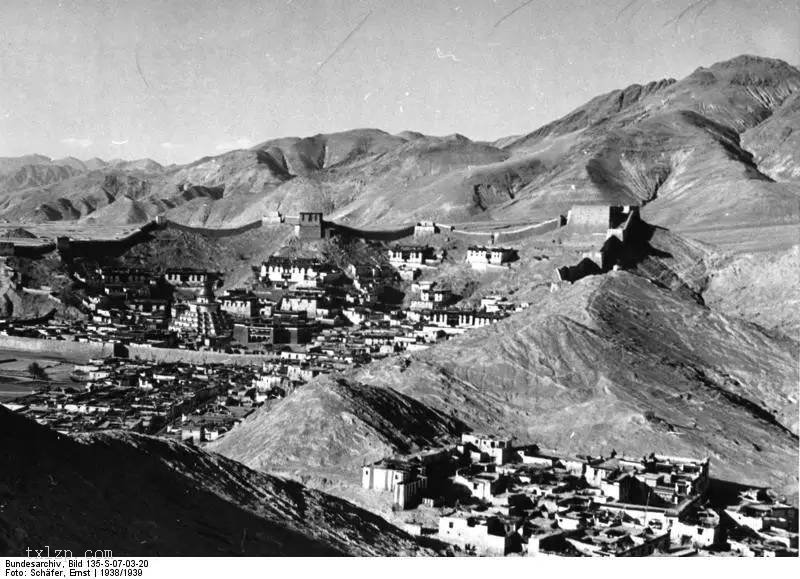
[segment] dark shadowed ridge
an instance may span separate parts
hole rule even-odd
[[[87,549],[111,549],[115,555],[181,556],[292,555],[393,555],[414,554],[419,550],[412,539],[385,521],[336,498],[304,488],[301,484],[257,473],[235,462],[191,447],[144,436],[115,432],[71,438],[48,429],[0,407],[0,555],[23,555],[26,547],[39,548],[49,545],[72,550],[77,557]]]

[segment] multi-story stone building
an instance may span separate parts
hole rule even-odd
[[[232,325],[229,315],[221,309],[221,304],[215,299],[210,284],[206,283],[203,291],[194,301],[173,306],[172,319],[168,328],[182,336],[207,338],[205,337],[218,338],[230,335]]]

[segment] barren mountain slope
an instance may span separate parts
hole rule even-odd
[[[777,181],[789,181],[796,182],[800,181],[800,92],[795,92],[792,96],[788,97],[779,109],[770,117],[758,125],[742,133],[742,145],[753,154],[759,170]]]
[[[776,330],[800,342],[800,246],[795,246],[789,250],[767,254],[748,254],[727,258],[716,267],[703,294],[705,301],[711,308],[752,321],[769,330]]]
[[[565,212],[573,201],[631,202],[649,204],[643,213],[655,224],[679,228],[793,222],[800,220],[800,191],[796,186],[771,183],[770,178],[759,171],[749,152],[739,144],[739,134],[765,121],[784,101],[800,90],[800,71],[780,61],[751,57],[740,57],[699,70],[681,81],[656,83],[643,87],[637,85],[598,98],[539,130],[504,145],[517,158],[530,161],[549,154],[551,166],[546,173],[538,175],[516,194],[514,200],[492,209],[493,216],[502,217],[515,213],[532,214]],[[775,122],[780,131],[792,117],[782,113]],[[788,158],[785,166],[797,164],[799,160]]]
[[[642,85],[636,84],[601,95],[594,98],[562,117],[528,134],[511,138],[502,139],[495,144],[499,147],[516,152],[535,152],[539,150],[544,139],[574,133],[601,123],[610,119],[640,102],[648,96],[662,92],[669,86],[675,83],[675,79],[665,79]]]
[[[151,233],[147,240],[132,247],[119,256],[108,256],[108,260],[130,267],[145,267],[160,271],[174,267],[185,267],[205,269],[222,273],[227,287],[242,287],[253,278],[252,266],[258,266],[287,243],[292,236],[292,228],[287,226],[265,226],[235,235],[217,237],[198,232],[173,229],[157,230]]]
[[[740,56],[705,67],[700,67],[690,75],[667,88],[663,94],[650,99],[650,106],[671,110],[692,110],[719,124],[730,127],[740,133],[759,124],[767,118],[792,94],[800,90],[800,70],[781,60],[750,55]]]
[[[4,175],[15,171],[27,165],[46,164],[50,163],[52,160],[48,157],[43,155],[33,154],[31,155],[25,155],[18,157],[0,157],[0,174]]]
[[[35,222],[65,220],[76,220],[112,203],[119,198],[126,197],[136,200],[143,200],[151,195],[153,175],[138,171],[128,172],[113,169],[85,173],[73,174],[68,178],[37,187],[32,187],[15,190],[4,188],[0,189],[0,214],[9,222]]]
[[[541,299],[529,311],[416,354],[379,361],[345,376],[346,380],[394,390],[458,419],[473,429],[505,432],[525,441],[538,441],[570,451],[609,452],[614,449],[634,454],[656,451],[711,456],[715,477],[771,485],[795,493],[797,485],[797,369],[794,358],[797,343],[767,335],[756,326],[715,313],[678,293],[662,289],[643,278],[623,271],[603,276],[590,277]],[[342,422],[336,435],[328,429],[310,432],[310,438],[282,437],[270,411],[257,412],[240,431],[229,434],[221,451],[234,458],[241,456],[237,449],[247,448],[248,463],[282,471],[292,462],[285,457],[306,455],[305,460],[319,460],[338,436],[347,436],[350,426]],[[341,479],[352,481],[364,454],[344,457],[339,466]],[[251,436],[258,431],[272,434],[268,439]],[[283,402],[288,407],[302,389]],[[316,412],[303,404],[306,413]]]
[[[63,165],[47,164],[27,164],[12,172],[4,174],[0,174],[0,191],[6,192],[10,192],[39,187],[44,187],[70,178],[81,173],[81,169],[77,168],[70,164]]]
[[[255,220],[267,211],[320,210],[355,225],[396,224],[430,218],[442,221],[509,220],[542,220],[564,212],[575,202],[647,203],[645,214],[660,225],[689,228],[800,222],[799,186],[794,178],[798,164],[792,133],[796,126],[796,95],[800,89],[800,71],[779,60],[742,56],[701,69],[678,81],[664,80],[617,90],[595,98],[560,119],[526,135],[501,139],[492,144],[474,142],[462,136],[432,137],[410,132],[393,135],[371,128],[303,138],[290,137],[268,141],[248,150],[233,151],[166,169],[150,162],[96,164],[84,163],[87,172],[63,179],[50,173],[80,170],[76,160],[63,160],[61,166],[37,156],[1,161],[0,214],[8,220],[78,219],[108,205],[101,218],[121,223],[168,210],[171,217],[193,225],[229,226]],[[205,187],[220,192],[202,199],[181,194],[188,187]],[[103,187],[107,175],[128,176],[122,188]],[[32,169],[37,164],[52,164],[42,176]],[[138,202],[138,211],[131,211],[121,195]],[[33,186],[18,190],[11,205],[9,191],[29,183]]]
[[[262,151],[287,173],[301,176],[360,158],[368,158],[381,155],[398,147],[410,140],[414,140],[417,136],[398,135],[394,136],[378,129],[357,129],[331,134],[320,134],[305,138],[289,137],[267,141],[253,148],[253,150]],[[418,136],[424,138],[423,134]]]
[[[87,549],[110,549],[115,556],[300,555],[404,555],[420,552],[413,540],[381,519],[337,498],[304,488],[301,484],[254,472],[233,461],[183,445],[144,436],[114,432],[71,439],[0,408],[0,554],[21,556],[26,548],[41,549],[46,545],[71,550],[78,557]]]
[[[566,211],[575,202],[650,203],[645,212],[655,222],[667,226],[693,227],[794,222],[800,220],[800,192],[796,185],[778,184],[759,171],[749,152],[739,144],[739,134],[764,122],[784,101],[800,89],[800,71],[780,61],[753,57],[740,57],[699,70],[681,81],[659,81],[602,95],[555,122],[520,138],[499,140],[494,146],[473,142],[457,135],[445,138],[419,136],[402,144],[389,140],[380,154],[338,155],[339,163],[322,162],[324,146],[334,135],[301,140],[284,140],[258,147],[291,170],[280,147],[299,147],[302,153],[292,152],[311,190],[321,197],[312,202],[341,219],[358,224],[372,223],[399,224],[422,218],[455,221],[491,219],[541,220]],[[278,199],[283,185],[268,195]]]
[[[343,465],[359,465],[365,460],[376,460],[395,453],[405,453],[451,439],[465,430],[460,421],[428,407],[414,399],[388,388],[376,387],[335,378],[324,377],[298,389],[290,396],[274,403],[256,420],[248,420],[237,428],[237,435],[224,437],[209,447],[214,451],[233,457],[251,467],[262,471],[277,466],[276,472],[286,473],[296,478],[339,476]],[[352,471],[351,475],[357,478],[359,473]]]
[[[657,227],[649,241],[652,252],[632,270],[672,289],[679,289],[682,284],[714,311],[754,323],[770,332],[778,332],[800,342],[800,245],[771,251],[732,254]],[[763,236],[769,236],[769,232],[762,232]],[[796,242],[800,242],[796,232]]]

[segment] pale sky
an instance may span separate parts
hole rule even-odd
[[[184,162],[283,136],[303,136],[370,126],[394,133],[408,129],[438,136],[458,132],[474,139],[491,139],[530,131],[605,91],[667,77],[681,78],[695,69],[745,53],[781,58],[795,65],[800,64],[800,0],[711,0],[687,12],[677,24],[668,22],[697,0],[414,0],[1,0],[0,5],[1,40],[0,61],[0,156],[40,153],[53,157],[152,158],[160,162]]]

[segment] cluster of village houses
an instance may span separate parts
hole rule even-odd
[[[200,443],[214,440],[228,432],[265,400],[282,396],[297,383],[287,376],[282,380],[270,381],[271,371],[267,368],[225,365],[200,365],[184,363],[159,363],[112,358],[76,365],[72,374],[72,385],[56,385],[5,404],[9,408],[63,433],[80,433],[100,430],[119,429],[164,436]]]
[[[230,353],[266,353],[286,347],[305,349],[318,338],[335,350],[348,352],[347,358],[382,355],[428,347],[429,343],[495,322],[528,304],[515,304],[500,296],[490,296],[474,307],[464,307],[450,287],[423,279],[448,257],[445,250],[418,243],[389,246],[382,262],[349,265],[343,270],[318,258],[301,258],[276,255],[253,268],[254,276],[252,287],[215,292],[224,283],[220,273],[186,268],[169,268],[163,271],[105,266],[71,275],[81,291],[82,307],[89,320],[20,322],[6,319],[0,325],[0,334],[83,342],[110,342],[152,347],[212,350]],[[566,220],[567,226],[591,242],[609,244],[609,240],[623,243],[638,215],[635,207],[575,206]],[[465,261],[473,270],[484,271],[507,269],[518,257],[514,248],[493,245],[467,247]],[[301,213],[294,224],[299,239],[321,239],[326,234],[321,213]],[[556,270],[556,279],[573,281],[581,276],[566,267]],[[611,260],[594,256],[595,260],[607,269]],[[365,345],[362,330],[370,334]]]
[[[729,500],[729,492],[716,489],[710,477],[710,460],[653,454],[643,457],[570,455],[532,445],[514,445],[511,439],[485,435],[463,434],[459,445],[430,449],[408,456],[389,458],[362,467],[362,488],[383,493],[396,511],[419,516],[407,517],[406,530],[415,535],[429,536],[469,554],[499,556],[513,554],[606,557],[661,555],[676,556],[727,554],[750,556],[798,556],[798,511],[768,489],[743,488]]]
[[[497,321],[527,304],[514,304],[499,296],[486,297],[478,307],[459,307],[452,289],[419,279],[426,269],[435,268],[442,260],[431,246],[391,246],[384,264],[348,266],[345,272],[319,259],[275,256],[255,268],[251,288],[227,290],[217,297],[214,290],[223,284],[220,273],[176,267],[159,273],[137,268],[101,267],[85,275],[75,274],[76,281],[82,286],[82,306],[89,314],[89,320],[24,322],[4,321],[0,331],[6,335],[85,342],[114,342],[154,347],[215,350],[231,353],[267,353],[284,347],[305,349],[335,345],[336,351],[347,350],[349,358],[372,354],[382,355],[427,347],[431,342]],[[514,252],[506,249],[470,248],[466,261],[476,268],[502,267]],[[403,306],[403,294],[409,281],[412,294]]]
[[[342,270],[319,259],[273,256],[253,269],[252,287],[216,293],[223,280],[217,272],[172,267],[160,273],[140,268],[101,267],[73,275],[82,288],[83,307],[89,314],[89,320],[3,321],[0,335],[115,345],[115,357],[75,366],[72,385],[55,385],[12,403],[14,408],[65,433],[117,428],[175,436],[200,442],[211,441],[233,428],[246,414],[269,398],[279,397],[319,375],[351,368],[380,357],[427,348],[433,343],[497,321],[526,306],[499,296],[486,297],[473,307],[458,307],[458,295],[434,282],[420,280],[425,270],[437,267],[444,257],[431,247],[395,245],[386,250],[383,262],[372,265],[351,265]],[[501,267],[513,252],[473,247],[466,259],[474,268]],[[187,353],[182,360],[180,350],[222,352],[231,358],[246,358],[244,365],[191,363]],[[149,352],[169,350],[171,362],[148,361],[164,358],[123,354],[126,347],[134,345]]]

